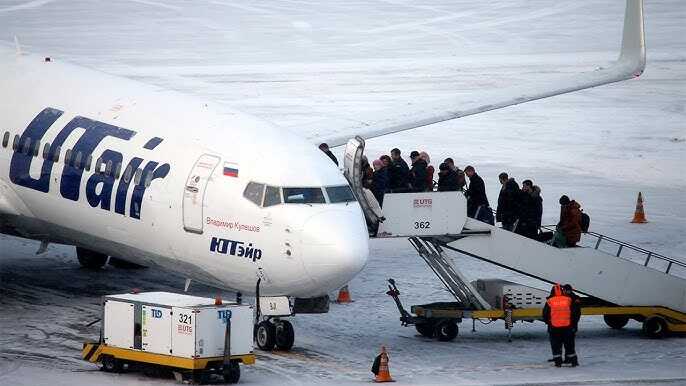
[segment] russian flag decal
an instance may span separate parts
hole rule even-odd
[[[225,162],[224,164],[223,171],[223,175],[225,176],[234,177],[238,177],[239,167],[238,169],[238,164]]]

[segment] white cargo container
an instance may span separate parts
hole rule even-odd
[[[126,363],[139,362],[201,372],[206,369],[216,371],[220,368],[227,377],[227,364],[231,364],[231,371],[238,371],[238,363],[254,364],[253,345],[253,311],[251,306],[227,302],[216,304],[214,299],[164,292],[148,292],[104,296],[103,313],[102,340],[98,345],[92,344],[88,349],[84,347],[84,358],[92,362],[102,362],[106,370],[117,371]],[[227,354],[225,340],[226,332],[230,330]],[[231,321],[227,331],[227,320]]]

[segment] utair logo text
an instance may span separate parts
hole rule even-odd
[[[60,157],[60,152],[65,150],[64,164],[59,185],[61,197],[78,202],[85,168],[82,166],[94,162],[94,173],[85,181],[85,197],[92,208],[97,207],[123,215],[127,215],[126,202],[131,183],[134,182],[127,216],[136,219],[140,219],[145,190],[155,179],[164,179],[170,171],[170,164],[153,161],[145,161],[139,157],[132,157],[123,168],[123,154],[111,149],[105,149],[101,154],[93,155],[97,146],[106,138],[115,138],[122,141],[129,141],[137,132],[79,116],[74,117],[60,130],[49,145],[44,137],[49,128],[65,113],[60,110],[48,107],[41,111],[29,124],[21,136],[12,157],[9,172],[10,180],[15,184],[45,193],[51,192],[51,175],[53,167]],[[39,178],[33,178],[30,174],[32,160],[43,159]],[[62,147],[66,140],[75,132],[82,132],[69,153]],[[142,148],[151,151],[162,142],[163,138],[153,137]],[[114,169],[125,170],[125,177],[116,182],[119,172]],[[42,157],[38,157],[40,143],[44,143]],[[135,174],[139,175],[135,182],[131,177]]]

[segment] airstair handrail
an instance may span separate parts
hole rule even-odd
[[[646,255],[646,258],[643,265],[647,267],[651,259],[653,258],[667,262],[667,266],[665,273],[668,275],[673,265],[675,265],[686,268],[686,263],[640,247],[616,239],[593,231],[584,232],[584,234],[597,238],[594,249],[598,250],[602,241],[606,241],[619,246],[615,257],[622,257],[621,254],[624,249],[632,250],[640,253]],[[541,228],[550,231],[556,231],[556,225],[542,225]]]

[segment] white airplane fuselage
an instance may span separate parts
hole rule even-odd
[[[359,204],[347,196],[348,182],[330,160],[313,145],[287,131],[237,112],[227,112],[191,97],[75,66],[0,49],[0,214],[0,227],[34,239],[66,243],[150,266],[161,266],[202,282],[253,294],[258,276],[262,296],[318,297],[349,282],[365,266],[368,255],[368,233]]]

